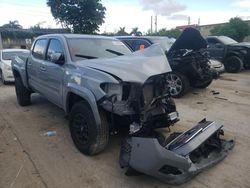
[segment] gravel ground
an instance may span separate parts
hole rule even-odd
[[[39,188],[100,187],[107,187],[112,188],[123,187],[137,187],[146,188],[175,187],[163,183],[153,178],[144,175],[132,177],[128,177],[124,175],[124,170],[120,168],[118,163],[120,139],[119,136],[111,136],[110,142],[106,150],[97,156],[89,157],[83,155],[77,151],[72,142],[68,128],[68,121],[65,119],[63,111],[58,108],[39,95],[32,95],[32,105],[27,107],[19,107],[17,104],[13,85],[0,85],[0,188]],[[190,181],[178,187],[198,188],[217,187],[223,188],[250,187],[250,106],[250,71],[246,71],[238,74],[223,74],[221,78],[215,81],[206,90],[191,90],[189,94],[180,99],[176,100],[177,106],[181,119],[175,126],[171,128],[172,132],[176,130],[185,130],[191,127],[205,117],[209,120],[215,120],[223,124],[226,138],[233,138],[237,141],[234,149],[227,158],[217,165],[205,171],[198,175]],[[44,133],[51,130],[56,131],[57,135],[50,137],[44,136]],[[213,91],[219,92],[214,96]]]

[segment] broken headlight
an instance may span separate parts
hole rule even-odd
[[[115,98],[119,101],[123,100],[122,99],[122,95],[123,87],[121,84],[109,83],[104,83],[100,85],[102,86],[101,87],[105,93],[106,93],[108,97],[115,96],[117,97]]]

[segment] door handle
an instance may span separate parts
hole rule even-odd
[[[32,64],[29,60],[27,64],[29,65],[33,65]]]
[[[40,70],[42,71],[46,71],[46,68],[44,66],[40,66]]]

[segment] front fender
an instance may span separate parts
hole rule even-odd
[[[66,102],[64,104],[64,109],[68,114],[69,112],[69,108],[68,104],[69,96],[70,93],[75,93],[73,94],[77,95],[87,101],[90,106],[94,116],[95,120],[97,124],[101,124],[101,119],[99,113],[97,104],[96,99],[94,95],[90,90],[86,88],[73,83],[69,83],[66,88],[65,91],[64,96],[64,100],[62,100]]]

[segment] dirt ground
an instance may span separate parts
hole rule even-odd
[[[27,107],[18,107],[13,85],[4,86],[0,85],[0,188],[57,188],[104,187],[115,188],[138,187],[145,188],[176,187],[168,185],[148,176],[143,176],[128,177],[124,175],[124,170],[120,168],[118,163],[120,139],[119,136],[112,136],[107,149],[99,155],[92,157],[85,156],[78,152],[71,140],[68,128],[68,121],[65,119],[63,111],[50,103],[42,97],[38,95],[32,96],[32,105]],[[215,120],[223,124],[226,138],[233,138],[237,141],[234,149],[227,158],[217,165],[205,171],[198,175],[190,181],[178,187],[196,188],[219,187],[231,188],[240,187],[250,187],[250,93],[250,71],[246,71],[238,74],[223,74],[221,78],[215,81],[206,90],[193,90],[187,95],[181,99],[176,100],[178,110],[180,114],[181,121],[171,128],[172,132],[176,130],[186,130],[205,117],[210,120]],[[51,130],[56,131],[57,135],[50,137],[43,134]],[[219,95],[213,95],[212,91],[218,91]]]

